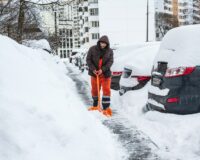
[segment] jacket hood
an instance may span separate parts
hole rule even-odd
[[[110,44],[108,36],[105,35],[103,36],[99,39],[97,43],[98,43],[98,46],[100,42],[105,42],[108,46],[109,49],[110,45]]]

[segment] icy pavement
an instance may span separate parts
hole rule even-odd
[[[119,114],[117,110],[113,110],[113,117],[108,119],[101,119],[103,124],[109,128],[111,132],[117,135],[119,141],[123,147],[124,147],[128,154],[126,160],[160,160],[161,158],[157,156],[155,152],[159,149],[158,148],[156,144],[147,136],[136,128],[135,126],[130,125],[130,124],[126,118]],[[68,74],[67,75],[76,83],[77,91],[86,105],[86,107],[90,105],[92,100],[91,99],[90,92],[89,87],[90,89],[88,82],[81,78],[80,73],[72,71],[74,69],[67,65]]]

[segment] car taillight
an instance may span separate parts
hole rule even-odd
[[[112,72],[112,75],[115,76],[119,76],[123,73],[121,72]]]
[[[190,74],[194,71],[195,67],[181,67],[177,68],[167,69],[166,74],[165,72],[165,77],[175,77],[182,76]]]
[[[175,97],[176,98],[168,98],[167,101],[169,103],[175,103],[179,102],[179,98]]]
[[[138,76],[137,78],[138,82],[143,81],[147,81],[151,79],[151,77],[149,76]]]

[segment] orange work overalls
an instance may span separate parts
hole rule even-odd
[[[111,79],[110,77],[106,78],[105,78],[103,74],[99,76],[99,82],[100,88],[99,86],[100,90],[102,86],[103,93],[102,100],[102,105],[103,109],[105,109],[109,107],[110,105],[110,99],[111,93],[110,89],[111,83]],[[92,91],[90,92],[92,92],[92,96],[94,101],[93,106],[97,106],[98,104],[98,94],[97,81],[96,77],[91,76]],[[100,59],[99,62],[99,69],[103,68],[102,67],[102,59]]]

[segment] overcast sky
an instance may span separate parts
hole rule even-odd
[[[146,6],[147,0],[99,0],[100,16],[100,31],[101,35],[105,35],[104,34],[108,35],[112,44],[130,44],[144,42],[146,39]],[[154,40],[155,31],[154,30],[154,0],[149,0],[150,4],[150,31],[149,36],[150,36],[149,40]]]

